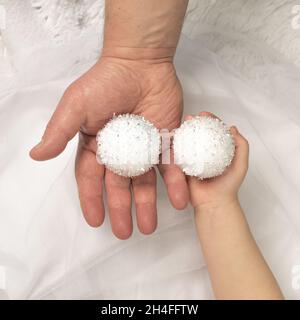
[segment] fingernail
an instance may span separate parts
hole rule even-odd
[[[186,115],[185,118],[185,120],[189,120],[193,119],[193,116],[191,115]]]
[[[42,146],[43,142],[42,139],[38,144],[33,147],[32,150],[37,149]]]
[[[238,132],[238,130],[236,126],[232,126],[231,128],[233,131],[233,133],[237,134]]]

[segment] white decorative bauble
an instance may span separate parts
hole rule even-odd
[[[143,117],[136,115],[127,114],[123,115],[115,116],[97,134],[97,159],[110,170],[119,175],[127,177],[134,177],[143,174],[151,169],[156,164],[159,162],[160,149],[161,141],[159,131],[155,128],[153,124],[148,121]]]
[[[175,131],[173,143],[175,163],[181,167],[185,174],[198,177],[200,179],[210,178],[221,175],[228,166],[230,165],[235,153],[235,146],[233,138],[227,126],[219,119],[207,116],[198,116],[186,121]]]

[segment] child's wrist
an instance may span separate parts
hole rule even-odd
[[[231,196],[225,197],[221,199],[217,199],[213,201],[203,202],[202,202],[195,204],[194,209],[196,215],[199,214],[212,214],[216,215],[217,214],[222,214],[222,213],[227,211],[230,207],[234,206],[239,205],[239,200],[237,195],[233,195]]]

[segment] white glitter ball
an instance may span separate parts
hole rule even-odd
[[[235,153],[235,146],[233,138],[228,128],[221,120],[206,116],[199,116],[185,122],[175,131],[173,143],[175,163],[181,167],[185,174],[198,177],[200,179],[210,178],[221,175],[228,166],[230,165]]]
[[[99,161],[116,174],[127,177],[132,177],[140,175],[150,170],[153,166],[159,162],[160,146],[161,143],[159,131],[148,121],[144,117],[128,114],[115,116],[108,122],[105,127],[98,132],[97,137],[97,157]]]

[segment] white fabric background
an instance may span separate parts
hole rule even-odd
[[[98,56],[101,45],[101,27],[103,23],[103,1],[89,0],[72,2],[64,0],[51,1],[41,0],[0,0],[7,12],[7,28],[1,31],[0,47],[7,49],[0,62],[0,263],[6,279],[4,290],[0,290],[0,298],[21,299],[129,298],[204,299],[213,298],[206,267],[196,238],[191,207],[180,213],[171,208],[161,181],[158,194],[159,228],[152,236],[142,236],[136,230],[130,240],[120,242],[111,233],[108,220],[101,229],[90,229],[81,216],[73,173],[76,138],[72,141],[61,156],[49,162],[37,163],[28,158],[28,150],[37,141],[66,86],[90,66]],[[196,113],[203,109],[219,114],[228,124],[236,124],[250,142],[251,151],[249,172],[241,191],[241,201],[256,240],[277,278],[287,298],[300,299],[300,288],[296,272],[300,262],[300,167],[300,124],[299,93],[300,75],[297,67],[300,47],[299,42],[300,32],[291,28],[291,11],[294,1],[213,1],[190,1],[189,9],[176,59],[176,66],[185,91],[185,113]]]

